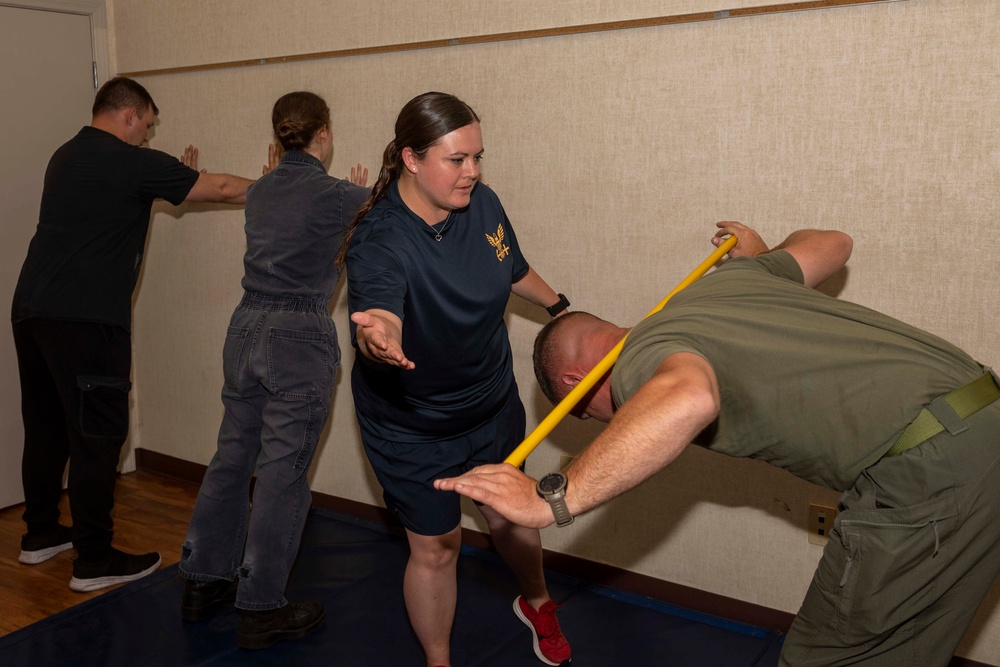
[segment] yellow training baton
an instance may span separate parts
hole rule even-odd
[[[504,460],[518,468],[535,448],[576,405],[585,394],[589,392],[617,361],[627,337],[627,333],[606,356],[568,393],[510,455]],[[676,287],[653,309],[645,317],[660,311],[673,296],[702,276],[739,242],[736,236],[730,236],[686,278]]]

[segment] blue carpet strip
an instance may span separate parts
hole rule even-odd
[[[336,512],[315,508],[310,514],[298,559],[286,593],[289,600],[316,599],[325,604],[326,624],[310,636],[259,651],[241,650],[234,644],[239,615],[232,607],[203,622],[191,623],[180,620],[179,607],[183,584],[174,565],[0,638],[0,665],[7,667],[148,667],[266,665],[320,665],[334,667],[424,667],[422,652],[409,624],[400,589],[408,550],[398,529]],[[560,604],[559,621],[573,648],[576,667],[775,667],[781,648],[782,634],[547,571],[550,594]],[[464,546],[458,568],[459,594],[452,640],[453,667],[533,667],[543,665],[534,657],[530,633],[512,613],[511,605],[518,592],[514,577],[494,553]]]

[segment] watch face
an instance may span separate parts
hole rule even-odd
[[[561,489],[565,484],[565,477],[559,473],[550,473],[538,481],[538,490],[543,493],[552,493]]]

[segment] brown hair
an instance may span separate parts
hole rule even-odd
[[[312,143],[318,131],[330,125],[330,109],[323,98],[311,92],[305,91],[298,91],[283,95],[275,103],[272,110],[272,125],[275,137],[284,150],[303,150]]]
[[[92,115],[96,116],[103,113],[112,112],[127,108],[135,108],[140,115],[145,112],[147,108],[152,108],[154,115],[158,115],[158,109],[148,91],[140,84],[133,80],[126,77],[114,77],[103,84],[96,95],[92,110]]]
[[[357,226],[378,201],[387,194],[391,182],[399,177],[403,170],[402,149],[409,147],[419,159],[423,159],[429,149],[442,137],[460,128],[481,120],[470,106],[453,95],[437,92],[427,92],[412,99],[401,109],[395,124],[395,135],[384,150],[382,167],[369,197],[359,210],[349,228],[337,260],[338,266],[342,266],[346,258],[347,250]]]
[[[555,405],[559,403],[571,389],[558,381],[558,358],[565,343],[563,338],[581,327],[591,326],[604,321],[585,311],[572,311],[550,321],[540,330],[535,339],[532,356],[534,373],[542,393]]]

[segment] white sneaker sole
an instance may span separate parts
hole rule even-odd
[[[86,592],[136,580],[146,576],[156,571],[160,566],[162,559],[158,558],[155,564],[144,570],[134,574],[81,579],[74,576],[71,580],[69,585],[70,589],[76,592]]]
[[[73,548],[72,542],[68,542],[63,544],[44,549],[33,551],[21,551],[18,560],[21,564],[34,565],[47,561],[59,553],[69,550]]]

